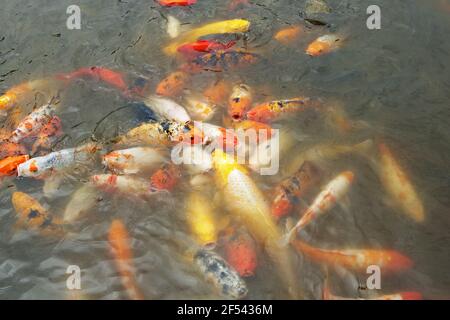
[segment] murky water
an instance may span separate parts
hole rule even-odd
[[[124,71],[130,84],[142,77],[152,86],[177,67],[178,62],[164,55],[161,49],[169,40],[166,31],[166,21],[169,14],[178,18],[186,28],[206,22],[234,18],[245,18],[252,22],[246,46],[265,57],[259,64],[238,71],[201,73],[191,82],[191,90],[199,90],[218,79],[244,82],[255,88],[261,101],[265,96],[276,97],[314,96],[342,105],[351,118],[369,124],[358,134],[339,137],[320,119],[305,121],[300,117],[285,122],[299,142],[295,150],[282,156],[283,161],[319,142],[350,143],[381,136],[392,148],[408,172],[422,199],[426,210],[426,222],[417,225],[388,204],[377,177],[364,159],[349,156],[323,164],[329,176],[350,168],[358,178],[349,195],[350,202],[346,209],[338,208],[312,225],[304,235],[312,244],[327,248],[365,247],[395,249],[409,256],[414,262],[413,270],[382,278],[382,292],[419,291],[427,298],[448,298],[450,294],[450,210],[450,157],[449,102],[450,82],[448,66],[450,21],[450,1],[376,1],[382,7],[382,30],[371,31],[366,28],[366,8],[374,1],[328,0],[332,13],[316,17],[330,26],[312,26],[295,47],[285,47],[272,39],[274,32],[285,26],[298,23],[302,18],[304,1],[284,0],[251,1],[250,5],[234,12],[227,10],[229,1],[199,0],[197,5],[186,8],[163,8],[152,1],[79,1],[82,17],[82,30],[67,30],[66,25],[66,9],[73,1],[1,1],[0,16],[0,92],[22,82],[93,65]],[[15,215],[10,199],[13,191],[18,190],[31,194],[57,215],[63,211],[72,193],[86,181],[86,176],[73,174],[66,181],[55,197],[47,198],[42,194],[42,181],[30,179],[4,179],[0,194],[0,299],[65,299],[71,296],[66,287],[67,265],[79,265],[82,271],[82,296],[91,299],[127,298],[114,265],[107,240],[107,230],[113,218],[122,218],[130,232],[137,278],[146,299],[220,298],[189,262],[179,244],[190,237],[186,224],[183,199],[189,190],[188,177],[172,194],[146,202],[106,194],[83,219],[69,227],[70,231],[64,239],[49,239],[14,229]],[[78,81],[62,93],[60,114],[66,136],[55,149],[70,147],[92,138],[102,139],[136,125],[143,115],[133,109],[124,109],[98,124],[106,114],[130,103],[114,89],[97,81]],[[250,299],[278,299],[287,298],[275,270],[260,250],[260,260],[256,276],[246,279]],[[320,267],[296,253],[296,274],[308,298],[320,298],[325,275]],[[338,52],[313,59],[304,54],[306,44],[330,30],[346,35],[347,40]],[[334,291],[344,296],[358,296],[357,282],[365,283],[366,274],[332,274]],[[267,196],[277,177],[262,178],[257,179]],[[103,167],[89,167],[92,173],[104,172]]]

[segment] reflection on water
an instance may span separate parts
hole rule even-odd
[[[177,68],[179,62],[165,55],[161,49],[170,41],[165,29],[168,14],[180,19],[183,29],[211,21],[238,18],[251,20],[251,29],[242,44],[264,58],[258,64],[237,70],[221,72],[206,72],[196,75],[190,83],[190,90],[202,92],[210,83],[221,79],[249,84],[255,91],[257,100],[303,96],[320,97],[327,104],[340,106],[363,127],[356,134],[339,136],[330,127],[324,115],[314,119],[295,118],[279,123],[289,128],[297,146],[282,156],[281,171],[300,152],[320,143],[352,144],[374,137],[384,137],[408,172],[426,208],[426,221],[419,225],[402,215],[389,203],[374,171],[362,157],[346,156],[320,164],[328,177],[349,169],[356,173],[355,183],[348,195],[348,203],[311,225],[302,236],[309,242],[323,248],[366,247],[395,249],[409,256],[415,263],[411,270],[383,278],[382,292],[419,291],[427,298],[446,298],[450,291],[449,227],[450,155],[448,54],[449,50],[449,1],[378,1],[382,9],[382,30],[370,32],[366,27],[366,9],[370,1],[328,0],[332,13],[312,15],[313,19],[326,22],[325,26],[310,25],[297,43],[286,46],[273,40],[273,34],[281,28],[298,23],[306,16],[302,1],[280,0],[250,1],[250,5],[229,12],[228,1],[199,1],[195,6],[182,8],[163,8],[152,1],[81,1],[82,30],[67,30],[65,11],[72,1],[4,1],[0,15],[0,92],[29,80],[95,65],[122,71],[130,84],[146,83],[147,87],[154,88],[162,78]],[[3,179],[0,194],[0,298],[66,299],[68,295],[65,271],[68,265],[79,265],[82,270],[82,296],[91,299],[127,298],[114,265],[107,240],[108,227],[113,219],[120,218],[124,221],[131,236],[137,280],[146,298],[174,299],[185,298],[220,298],[193,268],[180,245],[192,241],[186,221],[184,199],[190,187],[188,174],[175,192],[147,201],[141,201],[105,194],[82,220],[70,226],[68,234],[62,239],[52,240],[15,229],[15,214],[10,201],[13,191],[20,190],[33,196],[57,215],[62,213],[71,195],[87,180],[82,171],[70,173],[56,195],[45,197],[42,192],[43,181],[30,179]],[[130,101],[113,88],[95,81],[79,80],[61,93],[60,112],[65,135],[57,145],[57,150],[78,145],[92,138],[105,141],[154,117],[134,101]],[[246,279],[250,299],[286,299],[286,293],[270,260],[259,247],[259,267],[254,277]],[[322,268],[300,255],[296,255],[295,272],[307,298],[320,298],[325,274]],[[346,38],[338,52],[313,59],[303,53],[307,44],[322,34],[336,31]],[[366,276],[340,270],[332,274],[333,290],[344,296],[358,296],[358,283],[365,283]],[[262,190],[269,196],[270,189],[279,177],[255,177]],[[105,169],[100,165],[87,168],[93,173],[102,173]],[[25,114],[32,109],[33,105],[22,106]],[[106,121],[99,121],[116,109]],[[212,122],[222,124],[219,115]],[[225,208],[220,208],[219,214],[226,215]]]

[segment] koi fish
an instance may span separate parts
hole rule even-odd
[[[218,237],[217,217],[214,211],[214,208],[209,198],[198,192],[191,192],[186,199],[186,220],[190,230],[198,244],[205,247],[211,247],[216,244]]]
[[[350,171],[344,171],[327,184],[315,199],[310,207],[305,212],[301,218],[288,234],[288,239],[292,239],[296,233],[302,229],[314,219],[332,209],[347,193],[354,179],[354,174]]]
[[[180,6],[187,6],[195,4],[198,1],[196,0],[157,0],[157,1],[160,5],[169,7]]]
[[[278,219],[289,214],[292,210],[296,201],[310,191],[320,180],[320,174],[318,169],[310,161],[305,161],[299,170],[295,175],[284,180],[274,189],[274,196],[271,208],[272,215],[277,219]]]
[[[307,98],[299,97],[295,98],[286,100],[281,100],[264,103],[255,107],[247,112],[247,119],[260,122],[271,122],[279,119],[284,116],[294,113],[302,112],[308,109],[317,108],[318,106],[318,101],[313,99]]]
[[[125,288],[127,293],[132,300],[143,300],[144,296],[138,286],[134,275],[135,272],[132,260],[133,260],[133,255],[131,249],[130,239],[125,226],[120,220],[113,220],[108,232],[108,239],[114,259],[115,265],[121,279],[122,283]]]
[[[173,16],[169,15],[167,18],[167,32],[171,39],[172,38],[173,39],[179,36],[181,27],[181,23],[178,19]]]
[[[229,83],[223,80],[219,80],[219,81],[213,84],[207,88],[206,89],[203,94],[212,103],[218,105],[223,105],[229,96],[231,89]]]
[[[260,60],[260,56],[256,54],[240,50],[219,50],[212,52],[201,55],[196,58],[189,64],[193,71],[200,70],[219,72],[226,71],[232,69],[242,68],[255,63]]]
[[[209,123],[204,122],[199,126],[199,130],[203,133],[204,138],[209,142],[213,142],[217,144],[218,147],[227,150],[233,150],[239,145],[239,141],[237,135],[231,130],[214,125]]]
[[[36,199],[22,192],[13,192],[11,201],[18,216],[17,226],[36,231],[42,235],[47,236],[58,236],[62,235],[63,231],[60,219],[52,216]]]
[[[181,46],[177,49],[178,53],[183,54],[186,58],[190,58],[192,59],[199,55],[203,53],[208,53],[213,52],[219,50],[225,50],[229,49],[235,45],[237,41],[231,41],[224,43],[216,41],[206,40],[199,40],[192,43],[188,43]]]
[[[225,244],[225,256],[228,263],[238,272],[241,277],[249,277],[254,276],[258,263],[257,255],[256,250],[256,245],[252,237],[246,232],[239,230],[228,239]]]
[[[296,41],[300,35],[302,31],[301,27],[297,25],[298,26],[291,26],[280,30],[275,34],[274,39],[284,45],[289,45]]]
[[[256,133],[257,137],[257,143],[271,139],[273,130],[271,126],[269,124],[265,123],[248,120],[243,120],[243,121],[235,123],[234,126],[236,130],[242,130],[245,132],[248,130],[252,130]]]
[[[103,157],[103,164],[114,173],[119,174],[134,174],[147,171],[154,169],[166,159],[164,157],[160,151],[149,147],[137,147],[128,149],[113,151]]]
[[[253,171],[270,175],[275,173],[269,173],[272,172],[278,172],[280,158],[292,148],[293,148],[298,141],[290,134],[290,130],[286,127],[276,131],[275,130],[269,131],[260,131],[259,134],[264,133],[258,137],[256,146],[250,143],[250,148],[249,166]],[[270,139],[266,138],[270,135]]]
[[[239,33],[247,32],[250,26],[250,22],[246,20],[240,19],[235,19],[233,20],[228,20],[217,22],[207,24],[197,28],[191,30],[181,35],[170,44],[164,48],[164,52],[168,55],[175,55],[178,48],[186,44],[191,43],[202,37],[212,34]]]
[[[93,207],[98,200],[99,196],[97,189],[90,183],[86,183],[81,187],[74,192],[66,206],[64,211],[63,218],[64,223],[73,223],[82,216],[82,214],[86,212]]]
[[[412,219],[417,222],[423,222],[425,219],[425,214],[423,205],[416,191],[407,174],[395,158],[393,154],[386,144],[382,143],[378,144],[379,158],[379,164],[375,166],[377,169],[378,174],[383,185],[387,192],[403,212]]]
[[[307,54],[314,57],[329,53],[336,50],[341,46],[342,40],[339,36],[331,34],[327,35],[325,35],[320,37],[315,40],[310,44],[309,45],[306,51],[306,55]]]
[[[56,110],[56,106],[52,104],[47,104],[33,111],[26,117],[21,121],[17,127],[12,133],[9,139],[10,142],[15,143],[20,143],[24,138],[37,135],[52,119]]]
[[[396,251],[392,250],[362,249],[328,250],[313,247],[299,240],[293,240],[291,243],[298,251],[303,253],[317,263],[322,263],[328,265],[334,265],[344,267],[350,270],[361,272],[366,272],[368,266],[373,265],[379,266],[385,273],[390,272],[398,272],[410,269],[413,265],[411,259]]]
[[[150,178],[152,189],[157,190],[161,190],[172,191],[178,183],[181,177],[181,173],[178,167],[174,165],[168,164],[170,165],[165,165],[161,168],[156,171]]]
[[[18,105],[25,105],[28,101],[35,100],[35,94],[38,92],[44,94],[44,98],[47,99],[57,92],[61,85],[56,82],[55,79],[47,78],[43,79],[34,80],[15,86],[10,89],[4,94],[0,96],[0,111],[7,111]]]
[[[0,160],[0,177],[3,176],[11,176],[16,174],[18,165],[23,163],[29,160],[29,156],[27,155],[21,155],[17,156],[11,156]]]
[[[144,144],[154,146],[170,146],[176,143],[182,142],[195,143],[201,143],[203,140],[202,133],[197,131],[191,122],[183,123],[168,120],[164,120],[160,122],[150,123],[145,123],[129,131],[123,136],[116,138],[116,144],[121,145],[139,145]]]
[[[122,74],[116,71],[102,67],[95,66],[82,68],[67,74],[63,74],[59,75],[59,78],[64,80],[73,81],[77,79],[87,77],[95,80],[104,82],[122,91],[126,91],[128,87],[124,78]]]
[[[21,144],[19,143],[13,143],[6,140],[7,141],[1,141],[0,144],[0,159],[3,159],[7,157],[19,156],[20,155],[25,155],[27,152],[26,148]]]
[[[154,190],[152,185],[149,181],[141,179],[136,177],[130,176],[121,176],[110,174],[102,174],[98,175],[95,175],[90,178],[90,182],[96,187],[106,192],[113,193],[119,193],[124,195],[128,195],[136,197],[141,197],[145,198],[154,195],[158,193],[157,190]]]
[[[58,116],[54,116],[47,125],[46,124],[38,135],[36,140],[32,147],[32,154],[34,154],[40,149],[51,150],[52,146],[63,133],[62,129],[61,120]]]
[[[252,101],[252,95],[250,87],[244,84],[241,84],[234,87],[231,95],[229,100],[229,104],[228,113],[234,121],[239,121],[243,119],[246,112],[251,107]]]
[[[423,298],[421,293],[417,292],[403,292],[379,296],[367,299],[357,298],[348,298],[337,296],[331,293],[328,287],[325,287],[323,291],[323,300],[422,300]]]
[[[144,103],[152,110],[166,119],[184,123],[190,121],[190,117],[184,108],[175,102],[171,100],[164,98],[156,96],[150,96],[145,99]]]
[[[224,259],[214,252],[209,250],[199,250],[194,257],[195,264],[208,282],[212,283],[214,287],[218,289],[222,295],[235,299],[242,299],[247,295],[248,291],[246,284],[239,276],[239,275]]]
[[[87,163],[93,160],[96,154],[101,149],[97,144],[89,143],[76,148],[65,149],[47,154],[48,155],[33,158],[19,165],[17,171],[19,177],[27,177],[42,178],[52,173],[65,171],[66,169],[79,163]]]
[[[180,71],[175,71],[162,80],[158,85],[156,89],[156,94],[162,96],[169,97],[173,97],[179,95],[186,87],[189,80],[189,76],[186,72]]]
[[[288,177],[294,174],[306,160],[319,163],[325,160],[327,161],[348,155],[354,154],[364,156],[371,153],[373,146],[373,141],[369,139],[354,145],[348,145],[322,144],[318,145],[299,153],[287,163],[283,163],[280,167],[282,168],[281,172],[283,177]]]
[[[211,103],[206,99],[203,98],[196,95],[188,95],[184,97],[185,102],[185,106],[188,112],[193,119],[199,121],[207,121],[211,119],[214,115],[216,111],[217,107],[216,105]]]
[[[294,271],[291,254],[288,248],[280,245],[281,233],[271,216],[270,209],[267,202],[262,193],[250,177],[246,169],[237,163],[234,158],[220,150],[216,149],[213,154],[216,182],[219,191],[221,191],[226,207],[230,213],[236,215],[244,224],[246,228],[255,239],[257,241],[262,244],[277,268],[279,274],[288,290],[292,298],[298,298],[297,288],[297,278]]]

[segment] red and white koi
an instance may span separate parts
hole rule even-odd
[[[354,174],[350,171],[344,171],[327,184],[321,193],[316,198],[313,203],[305,212],[301,218],[288,234],[288,239],[292,239],[295,234],[306,226],[314,219],[330,210],[346,195],[354,179]]]
[[[59,137],[63,134],[61,120],[58,116],[54,116],[47,125],[45,125],[43,129],[39,133],[35,142],[32,147],[32,154],[34,154],[40,149],[50,150]]]
[[[21,121],[17,127],[12,133],[8,141],[15,143],[19,143],[25,138],[31,136],[37,135],[52,119],[56,110],[56,106],[53,104],[47,104],[30,113],[30,114]]]
[[[282,181],[275,189],[271,209],[272,215],[277,219],[289,214],[294,207],[295,202],[297,202],[299,198],[304,196],[307,193],[319,182],[320,176],[319,171],[315,165],[309,161],[305,161],[301,167],[296,173],[296,174]]]
[[[154,195],[158,193],[152,186],[151,182],[149,180],[145,180],[132,176],[121,176],[110,174],[102,174],[98,175],[91,176],[90,182],[96,187],[106,192],[113,193],[117,192],[118,193],[135,197],[148,197]]]
[[[98,145],[91,143],[75,148],[66,149],[50,153],[44,156],[33,158],[19,165],[17,170],[19,177],[27,177],[42,178],[49,174],[57,172],[61,172],[79,163],[87,163],[95,158],[96,153],[101,149]]]
[[[154,169],[164,162],[165,158],[161,151],[150,147],[135,147],[135,148],[113,151],[103,157],[103,164],[114,173],[119,174],[134,174],[147,171]]]

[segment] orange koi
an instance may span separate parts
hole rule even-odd
[[[134,274],[135,272],[132,260],[133,260],[133,255],[131,250],[130,239],[125,226],[120,220],[114,220],[111,224],[108,234],[108,239],[114,259],[116,268],[121,278],[122,283],[125,288],[131,300],[143,300],[144,296],[138,286]]]
[[[317,263],[322,263],[328,265],[335,265],[347,268],[347,269],[359,272],[366,272],[368,266],[373,265],[377,265],[382,269],[384,273],[389,272],[398,272],[410,269],[413,265],[412,259],[394,250],[360,249],[332,250],[321,249],[313,247],[299,240],[293,240],[292,244],[298,251],[303,253]]]
[[[228,112],[231,118],[235,121],[239,121],[243,119],[246,112],[251,106],[252,102],[252,95],[250,87],[244,84],[241,84],[234,87],[231,95],[229,99],[229,105]]]
[[[286,100],[281,100],[264,103],[255,107],[247,112],[247,119],[260,122],[271,122],[279,119],[286,115],[299,112],[305,111],[305,110],[318,107],[318,101],[309,98],[299,97],[295,98]]]
[[[189,6],[194,4],[198,1],[196,0],[157,0],[160,5],[169,7],[180,6]]]
[[[335,35],[325,35],[318,38],[309,45],[306,51],[306,55],[307,54],[314,57],[329,53],[338,49],[341,43],[341,38]]]
[[[272,138],[272,128],[269,124],[255,121],[247,120],[243,120],[243,121],[236,123],[234,126],[236,130],[243,130],[244,132],[248,130],[254,130],[257,136],[257,142],[259,143],[261,138],[263,138],[264,139],[260,141],[264,141],[269,140]]]
[[[226,43],[222,43],[217,41],[205,40],[199,40],[192,43],[188,43],[181,46],[176,50],[187,58],[194,58],[199,55],[203,53],[208,53],[219,50],[225,50],[229,49],[235,45],[237,41],[230,41]]]
[[[238,231],[225,243],[225,254],[227,262],[238,272],[240,276],[245,277],[249,277],[254,276],[258,263],[255,240],[246,232],[242,231]]]
[[[217,105],[223,105],[229,96],[230,94],[231,88],[228,82],[227,82],[223,80],[219,80],[219,81],[215,83],[209,87],[204,91],[203,95],[207,98],[213,103]]]
[[[18,165],[25,162],[29,160],[29,156],[27,155],[18,155],[20,156],[16,156],[8,157],[4,159],[0,160],[0,176],[11,176],[16,174]]]
[[[53,217],[49,213],[36,199],[22,192],[14,192],[12,196],[12,204],[18,216],[17,227],[24,227],[31,230],[36,230],[42,235],[62,235],[63,231],[60,219]]]
[[[156,94],[168,97],[172,97],[177,95],[182,92],[182,91],[186,86],[189,79],[189,75],[185,72],[181,71],[176,71],[169,75],[159,83],[156,89]]]
[[[181,171],[177,166],[173,165],[165,165],[153,174],[150,179],[152,188],[156,190],[163,190],[172,191],[178,183],[180,179],[181,175]]]
[[[0,159],[2,159],[8,157],[23,155],[27,153],[26,149],[22,144],[10,142],[8,141],[3,141],[1,142],[0,143]]]
[[[282,29],[275,34],[274,39],[283,44],[284,45],[288,45],[297,40],[300,35],[303,29],[299,26],[291,26],[286,28]]]
[[[291,177],[281,182],[274,190],[274,196],[271,208],[272,215],[277,219],[278,219],[290,213],[294,206],[295,202],[309,192],[320,180],[320,174],[318,168],[308,161],[305,161],[299,170]]]
[[[80,78],[87,77],[91,78],[97,81],[101,81],[106,83],[122,91],[126,91],[128,87],[124,78],[122,74],[116,71],[102,67],[95,66],[82,68],[67,74],[64,74],[57,76],[61,79],[71,81],[75,80]]]
[[[18,104],[25,105],[27,101],[35,98],[35,92],[45,93],[46,99],[52,95],[52,91],[57,91],[57,88],[61,86],[55,82],[54,79],[42,79],[34,80],[12,87],[7,92],[0,96],[0,111],[4,110],[8,110],[18,105]]]

